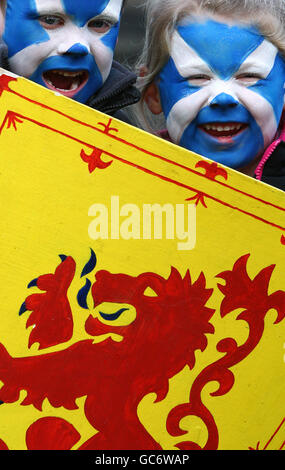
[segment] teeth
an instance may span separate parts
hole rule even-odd
[[[80,84],[80,80],[74,80],[70,88],[71,89],[62,89],[62,91],[72,91],[77,89],[78,87],[79,89]],[[46,81],[49,85],[54,86],[52,82],[50,80],[46,79]]]
[[[68,77],[79,77],[84,73],[82,72],[77,72],[61,71],[54,71],[54,73]]]
[[[220,132],[225,131],[238,131],[242,128],[242,124],[228,125],[229,124],[225,125],[218,124],[220,125],[211,124],[207,124],[204,126],[206,130],[212,131],[216,131]]]
[[[78,81],[74,81],[70,89],[71,91],[76,89],[80,86],[80,82]]]

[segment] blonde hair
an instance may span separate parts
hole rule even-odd
[[[265,37],[277,47],[281,54],[285,57],[285,0],[146,0],[145,4],[146,10],[146,33],[143,51],[136,68],[139,70],[143,67],[147,72],[140,78],[138,83],[143,96],[146,89],[149,85],[159,73],[168,60],[172,35],[178,23],[186,17],[197,16],[203,14],[219,16],[227,20],[237,20],[242,23],[255,25],[264,37]]]

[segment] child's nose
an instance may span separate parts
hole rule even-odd
[[[58,49],[58,53],[61,55],[86,56],[90,53],[90,50],[87,44],[79,43],[80,42],[71,45],[71,46],[67,44],[61,44],[59,48]]]
[[[235,107],[238,105],[238,101],[231,95],[226,93],[222,93],[218,95],[211,101],[210,105],[211,107],[230,108]]]
[[[86,45],[85,45],[78,43],[76,44],[75,44],[70,48],[66,51],[66,54],[73,55],[85,56],[89,54],[90,51],[89,50]]]

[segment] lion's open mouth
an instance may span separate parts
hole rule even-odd
[[[47,87],[52,90],[60,93],[70,97],[77,93],[84,87],[88,80],[89,76],[88,71],[80,71],[58,70],[50,70],[43,73],[43,80]]]
[[[124,327],[118,328],[113,328],[108,325],[102,324],[98,318],[95,318],[90,314],[85,323],[85,330],[89,335],[94,337],[94,342],[100,342],[110,337],[115,341],[119,342],[123,340],[123,336],[120,334]]]
[[[85,331],[90,335],[97,338],[106,335],[111,336],[114,341],[121,341],[126,333],[126,329],[136,320],[137,312],[135,307],[131,304],[125,304],[114,302],[103,302],[93,308],[94,309],[85,322]]]

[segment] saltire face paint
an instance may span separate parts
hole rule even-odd
[[[112,66],[113,56],[118,34],[123,0],[7,0],[7,4],[3,39],[8,46],[9,64],[12,72],[30,79],[44,86],[80,102],[84,103],[101,88],[108,77]]]
[[[170,136],[175,143],[215,161],[237,169],[241,169],[251,163],[273,140],[278,128],[284,103],[285,63],[275,46],[264,38],[256,28],[252,26],[223,23],[208,19],[204,21],[185,21],[178,26],[172,39],[171,57],[159,75],[158,82],[162,106]]]

